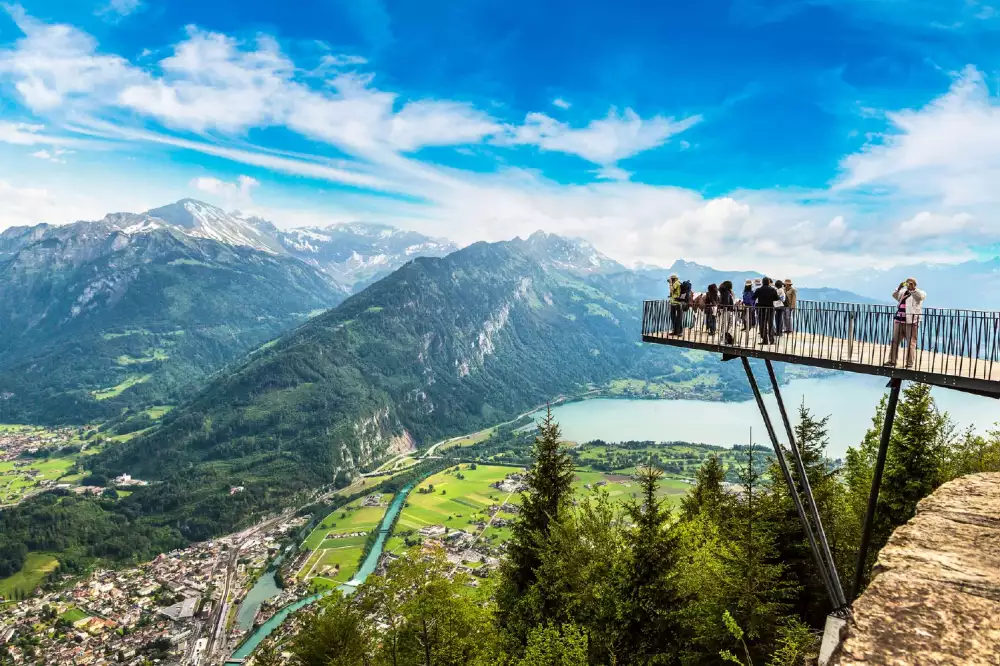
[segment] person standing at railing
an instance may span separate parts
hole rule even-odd
[[[783,326],[784,333],[793,333],[793,322],[794,314],[797,304],[797,291],[790,279],[784,280],[785,300],[785,306],[782,312]]]
[[[690,280],[684,280],[681,284],[680,290],[681,294],[680,297],[682,313],[682,328],[693,328],[695,324],[695,308],[698,304],[694,302],[695,298]]]
[[[703,299],[703,305],[705,313],[707,329],[710,335],[714,336],[717,331],[717,316],[719,307],[721,300],[718,286],[712,282],[708,287]]]
[[[734,344],[733,332],[735,321],[735,297],[733,291],[733,286],[731,281],[726,280],[720,284],[719,292],[720,329],[724,337],[725,344],[730,345]]]
[[[901,283],[893,295],[898,304],[897,311],[894,318],[892,342],[888,361],[883,365],[888,366],[895,366],[897,362],[899,344],[904,341],[906,345],[905,368],[911,368],[913,364],[919,326],[922,314],[923,303],[926,298],[926,292],[919,289],[915,278],[909,278]]]
[[[679,278],[677,274],[672,274],[669,279],[669,294],[671,335],[680,337],[682,330],[681,285]]]
[[[786,298],[784,286],[784,282],[781,280],[777,280],[774,284],[782,306],[780,310],[775,309],[772,325],[772,335],[776,338],[781,336],[783,332],[783,321],[784,305]]]
[[[754,310],[755,300],[753,284],[751,279],[746,280],[744,289],[741,300],[743,307],[742,325],[744,330],[752,330],[756,325],[756,319]]]
[[[775,342],[773,334],[774,326],[774,315],[781,302],[776,288],[772,286],[770,278],[764,277],[762,281],[762,286],[754,292],[757,317],[761,336],[761,345],[773,345]]]

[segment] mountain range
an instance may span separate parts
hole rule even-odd
[[[891,299],[891,295],[902,281],[909,277],[915,277],[921,289],[928,293],[927,306],[931,307],[988,310],[1000,309],[1000,256],[984,261],[969,261],[953,264],[939,264],[925,263],[900,266],[888,270],[874,269],[849,273],[838,277],[836,282],[858,293],[884,302]],[[827,275],[819,279],[833,280],[834,276]]]
[[[758,277],[754,272],[723,272],[691,262],[630,270],[582,240],[538,232],[527,238],[458,248],[449,242],[382,225],[357,223],[283,231],[268,221],[222,210],[197,201],[185,200],[139,214],[115,213],[95,222],[10,228],[0,237],[0,421],[77,423],[102,419],[113,433],[148,427],[142,410],[154,405],[177,405],[154,427],[89,459],[96,477],[126,473],[158,482],[130,497],[142,514],[164,515],[189,538],[205,538],[240,521],[249,502],[258,510],[286,504],[293,494],[329,484],[339,485],[393,453],[498,423],[561,394],[578,393],[623,377],[684,385],[692,395],[726,399],[746,395],[740,367],[715,358],[637,342],[643,300],[664,297],[667,276],[674,271],[701,290],[709,283]],[[800,299],[871,300],[840,288],[799,288]],[[247,488],[238,509],[226,492],[233,484]]]
[[[420,252],[443,253],[454,247],[420,235],[367,224],[338,225],[322,230],[282,232],[269,222],[235,215],[197,201],[185,200],[143,213],[113,213],[98,221],[10,228],[0,234],[0,393],[7,397],[0,406],[0,420],[46,423],[80,422],[111,417],[127,408],[139,409],[152,404],[175,403],[190,389],[227,363],[342,300],[359,285],[401,265]],[[324,237],[307,247],[294,241],[302,232]]]
[[[233,484],[247,488],[247,496],[278,505],[295,492],[340,483],[388,455],[501,422],[561,394],[579,392],[620,377],[661,378],[703,386],[705,397],[735,397],[746,391],[740,367],[678,350],[638,344],[642,302],[662,287],[657,282],[632,271],[613,270],[612,262],[588,245],[539,232],[524,240],[474,244],[442,258],[420,257],[327,312],[312,319],[214,377],[204,390],[166,416],[159,428],[93,457],[96,471],[104,477],[127,472],[140,478],[165,482],[199,507],[186,513],[181,529],[191,535],[206,535],[205,525],[228,515],[222,491]]]

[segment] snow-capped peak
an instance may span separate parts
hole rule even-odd
[[[212,239],[229,245],[249,247],[277,255],[281,248],[262,226],[267,223],[257,218],[243,218],[230,214],[215,206],[191,199],[185,199],[172,204],[145,212],[147,216],[158,218],[177,228],[183,233],[192,237]]]

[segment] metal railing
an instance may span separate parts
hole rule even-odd
[[[918,372],[991,381],[1000,379],[1000,312],[925,308],[914,331],[895,326],[896,306],[809,301],[798,301],[796,308],[749,307],[741,305],[711,309],[683,308],[662,300],[644,302],[642,335],[667,341],[676,340],[721,348],[754,349],[791,356],[882,367],[893,360],[892,348],[896,342],[895,367],[911,369]]]

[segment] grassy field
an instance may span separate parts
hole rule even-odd
[[[309,535],[302,544],[302,548],[312,551],[298,574],[301,579],[311,581],[315,578],[324,578],[330,581],[345,582],[356,572],[368,533],[379,525],[393,496],[385,493],[381,498],[383,506],[373,507],[362,507],[363,498],[355,501],[330,513]],[[332,536],[362,532],[362,536],[330,538]]]
[[[475,534],[482,532],[480,525],[489,522],[490,517],[486,509],[493,504],[503,504],[506,499],[516,504],[519,500],[519,494],[510,494],[491,487],[492,483],[501,481],[509,474],[520,470],[513,467],[478,465],[474,470],[466,463],[430,477],[411,492],[397,522],[394,533],[387,543],[386,550],[391,552],[405,547],[404,536],[430,525],[443,525],[452,529],[459,529]],[[500,543],[510,537],[508,528],[490,526],[481,537],[492,543]],[[499,513],[499,517],[508,519],[513,518],[511,514]]]
[[[655,380],[631,379],[614,380],[607,385],[608,393],[613,396],[664,396],[668,397],[675,396],[679,389],[706,388],[717,386],[719,379],[717,375],[708,373],[684,379],[673,379],[669,376],[659,378]],[[680,373],[685,371],[681,368],[676,368]],[[696,350],[694,353],[704,353]]]
[[[392,477],[394,475],[387,473],[371,477],[359,477],[350,485],[336,491],[335,492],[336,495],[345,496],[351,495],[362,490],[367,487],[374,487],[383,481]]]
[[[76,607],[71,607],[59,616],[60,618],[72,624],[92,616],[81,609]]]
[[[72,483],[80,475],[68,476],[69,471],[77,460],[78,454],[68,456],[37,460],[18,459],[4,462],[0,462],[0,505],[17,502],[25,493],[41,488],[41,482],[45,480],[59,482]],[[33,471],[38,471],[34,477],[29,474]],[[19,467],[15,465],[29,464]]]
[[[490,485],[519,470],[517,468],[479,464],[473,471],[468,464],[461,464],[457,472],[454,467],[433,476],[423,482],[411,492],[385,550],[392,552],[405,548],[405,537],[415,538],[413,533],[428,525],[443,525],[455,530],[464,530],[473,534],[482,534],[481,538],[496,546],[510,537],[509,528],[491,525],[483,531],[482,525],[490,523],[490,517],[487,508],[492,505],[501,505],[506,501],[516,505],[520,499],[519,493],[509,494]],[[629,475],[605,473],[583,469],[577,469],[573,485],[578,498],[605,491],[615,503],[622,504],[637,497],[639,488]],[[667,478],[660,483],[660,496],[675,507],[691,486],[681,479]],[[510,520],[514,515],[501,511],[497,517]]]
[[[158,420],[171,411],[175,407],[171,405],[163,405],[161,406],[155,406],[144,410],[144,413],[154,420]]]
[[[148,381],[152,375],[146,374],[144,375],[131,375],[116,386],[104,389],[99,389],[91,392],[96,400],[103,400],[116,397],[129,388],[138,384]]]
[[[497,428],[488,428],[458,440],[442,444],[439,448],[437,452],[453,448],[471,446],[487,439]]]
[[[49,555],[38,553],[29,553],[21,570],[8,578],[0,579],[0,596],[6,599],[13,597],[15,591],[19,590],[28,595],[42,582],[46,575],[55,569],[58,565],[57,559]]]
[[[147,350],[146,356],[140,357],[131,357],[127,355],[120,355],[117,359],[117,364],[124,366],[149,363],[157,361],[169,360],[169,355],[163,349],[157,348]]]

